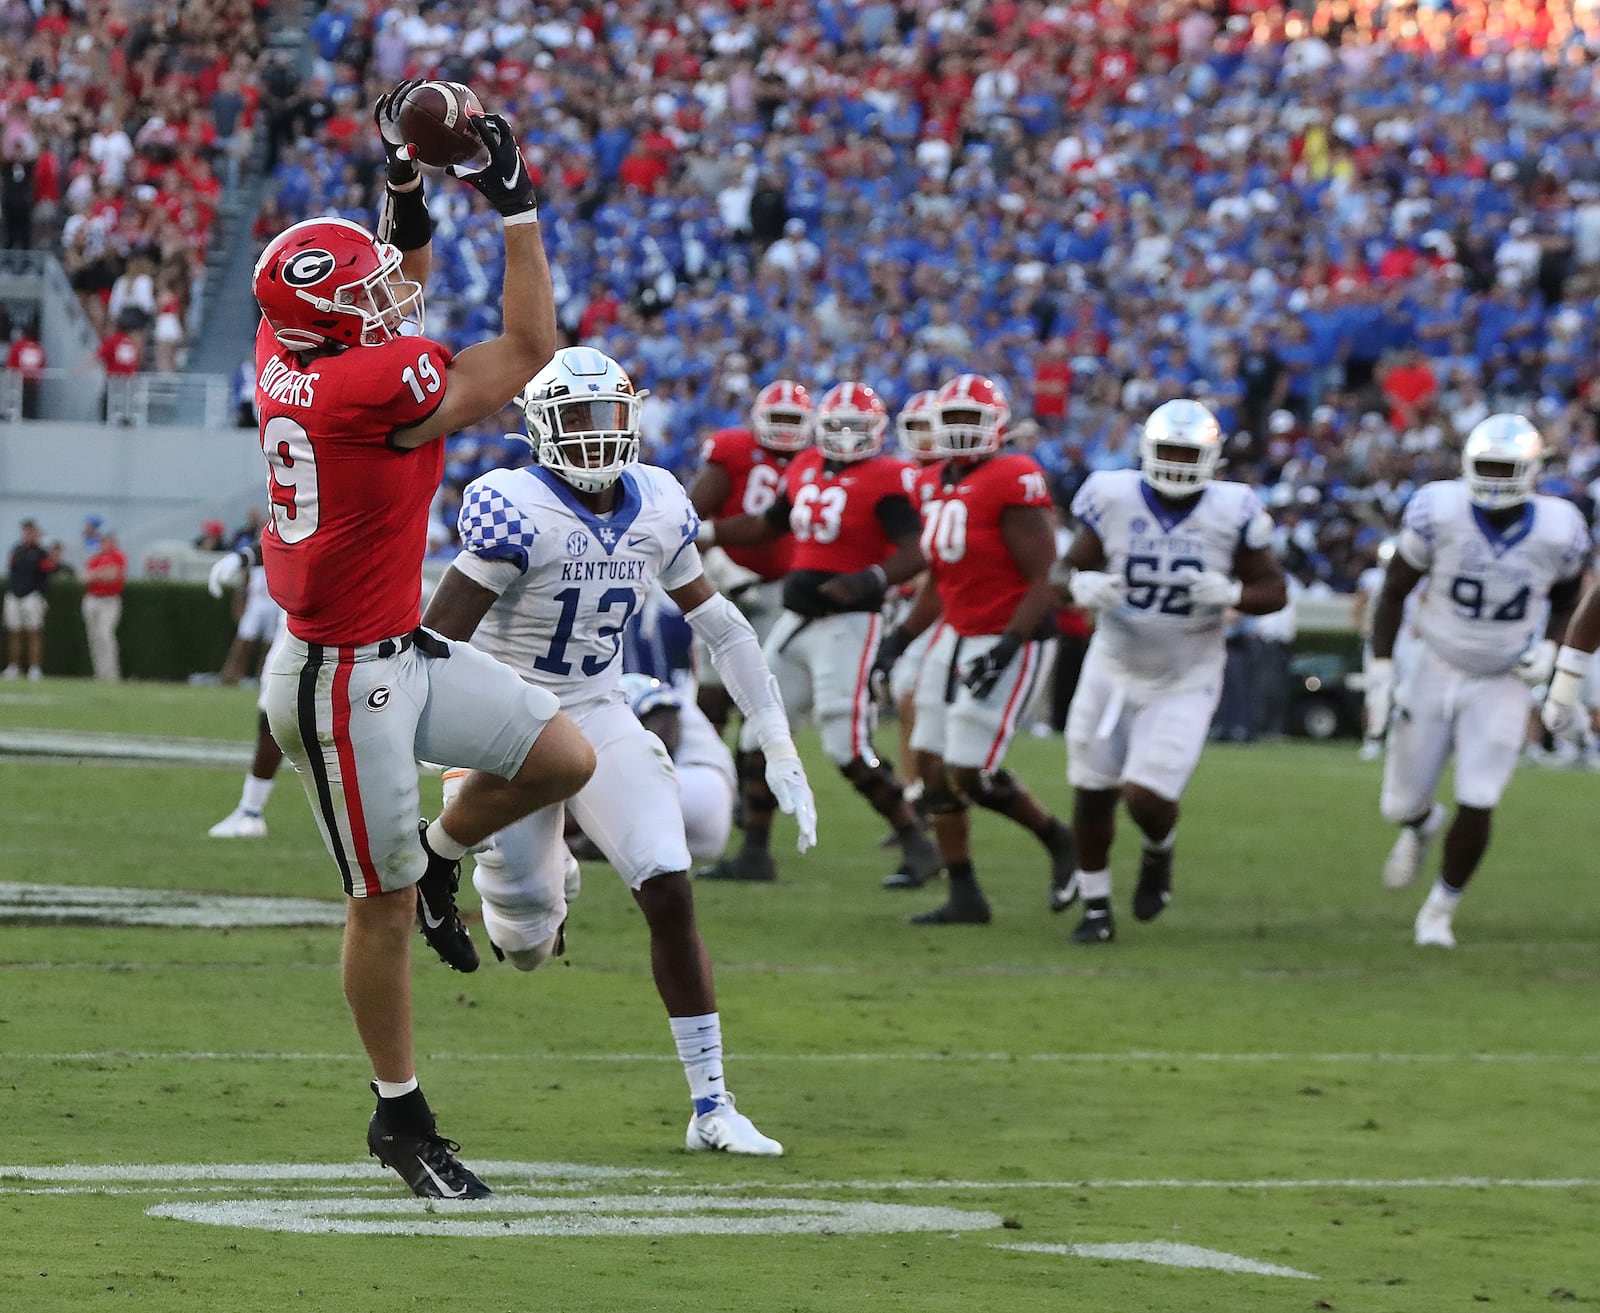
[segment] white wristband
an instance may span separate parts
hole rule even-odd
[[[715,523],[710,520],[701,520],[695,539],[697,546],[706,547],[714,546],[716,542],[716,532]]]
[[[1559,705],[1568,706],[1576,705],[1580,696],[1583,679],[1582,675],[1571,671],[1558,669],[1553,675],[1549,682],[1547,693],[1548,700]]]
[[[1556,654],[1554,669],[1557,673],[1574,675],[1581,680],[1594,659],[1592,654],[1563,644]]]
[[[539,221],[538,209],[534,208],[517,214],[503,217],[503,222],[506,227],[518,226],[535,223]]]

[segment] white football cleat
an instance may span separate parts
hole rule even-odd
[[[1443,824],[1447,811],[1443,804],[1435,803],[1426,819],[1420,827],[1402,826],[1383,868],[1382,880],[1385,887],[1391,889],[1405,888],[1413,882],[1421,868],[1434,838]]]
[[[1414,926],[1414,943],[1418,946],[1431,946],[1447,948],[1454,948],[1456,944],[1452,926],[1453,909],[1439,907],[1430,897],[1418,912]]]
[[[730,1092],[718,1096],[717,1104],[710,1111],[692,1116],[686,1132],[686,1148],[690,1151],[720,1151],[743,1155],[780,1156],[785,1152],[781,1143],[762,1134],[746,1116],[736,1110],[734,1097]]]
[[[267,836],[267,827],[263,816],[249,813],[237,807],[233,812],[209,829],[208,836],[215,838],[261,838]]]

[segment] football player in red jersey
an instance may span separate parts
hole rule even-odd
[[[443,961],[464,972],[478,967],[477,954],[454,903],[464,852],[523,815],[575,793],[594,771],[594,753],[549,692],[525,685],[514,671],[465,644],[450,644],[420,627],[420,584],[431,502],[443,475],[443,436],[497,413],[551,356],[557,343],[553,291],[537,222],[536,197],[511,126],[496,114],[474,120],[490,159],[480,172],[458,172],[503,216],[506,254],[502,335],[456,356],[422,334],[422,286],[431,265],[431,228],[420,177],[393,117],[407,84],[379,100],[376,115],[389,163],[379,238],[344,219],[314,219],[294,225],[269,243],[254,270],[253,289],[264,318],[256,344],[256,398],[272,513],[261,546],[271,594],[287,614],[288,638],[263,680],[271,732],[302,778],[324,841],[340,869],[348,898],[342,969],[345,996],[373,1067],[378,1104],[368,1128],[368,1149],[422,1197],[477,1198],[491,1193],[439,1134],[415,1075],[409,976],[410,933],[414,920]],[[419,836],[417,758],[474,768],[466,787]]]
[[[703,465],[690,491],[691,503],[703,521],[764,513],[775,503],[782,478],[794,454],[810,446],[813,403],[804,385],[782,378],[764,387],[753,402],[750,427],[718,430],[706,441],[702,453]],[[783,537],[767,543],[709,550],[705,562],[707,572],[736,603],[764,642],[782,609],[781,589],[793,556],[793,539]],[[698,705],[722,735],[733,705],[712,663],[696,641],[694,665],[699,682]],[[738,578],[718,578],[734,571],[718,568],[728,562],[740,572]]]
[[[904,880],[922,883],[938,872],[938,858],[891,768],[877,757],[871,741],[876,715],[868,680],[882,628],[881,612],[887,588],[915,576],[924,566],[917,516],[909,497],[914,467],[881,452],[890,417],[881,399],[866,385],[848,381],[831,388],[817,404],[813,446],[792,458],[773,504],[763,513],[716,520],[701,526],[701,545],[751,545],[793,536],[793,565],[783,587],[784,612],[767,638],[764,653],[777,679],[791,720],[811,709],[826,752],[860,794],[893,826],[901,848]],[[744,841],[739,853],[697,873],[701,878],[772,880],[776,874],[769,848],[774,799],[765,784],[763,759],[746,725],[740,740]]]
[[[1002,763],[1006,749],[1036,693],[1048,683],[1055,604],[1049,572],[1056,559],[1051,497],[1043,470],[1029,455],[1002,450],[1011,409],[1002,390],[990,378],[966,373],[944,385],[937,395],[934,444],[945,460],[919,474],[918,489],[929,577],[909,617],[885,638],[876,658],[874,676],[885,682],[909,645],[943,615],[917,677],[912,744],[950,885],[946,904],[911,918],[914,924],[988,923],[991,911],[974,873],[969,840],[968,801],[1009,817],[1038,837],[1050,856],[1053,888],[1069,886],[1077,862],[1070,828],[1048,812]]]

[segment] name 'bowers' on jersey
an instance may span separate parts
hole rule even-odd
[[[310,408],[314,403],[314,386],[321,376],[317,373],[306,373],[294,370],[280,357],[272,357],[261,370],[257,387],[265,397],[276,403]]]

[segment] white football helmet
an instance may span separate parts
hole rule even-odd
[[[647,393],[636,392],[626,371],[616,361],[591,347],[570,347],[559,350],[523,389],[520,400],[539,462],[577,490],[596,493],[613,484],[627,467],[638,462],[640,447],[640,401]]]
[[[883,401],[870,386],[856,382],[835,384],[819,401],[816,413],[815,444],[828,459],[846,463],[860,461],[876,455],[881,451],[889,422],[888,411]]]
[[[619,680],[619,690],[635,716],[641,719],[653,711],[663,707],[682,710],[682,698],[671,685],[643,673],[631,672],[622,675]]]
[[[933,404],[937,393],[933,390],[923,390],[910,395],[896,416],[896,426],[900,452],[902,456],[921,461],[937,459],[936,441],[937,415]]]
[[[1524,503],[1533,494],[1545,453],[1541,435],[1525,417],[1511,413],[1500,413],[1488,417],[1475,426],[1464,443],[1462,455],[1463,473],[1472,503],[1485,510],[1510,508]]]
[[[1223,448],[1222,432],[1214,416],[1203,404],[1189,399],[1173,399],[1156,408],[1145,422],[1140,442],[1142,477],[1157,493],[1182,499],[1198,492],[1211,481],[1220,462]]]

